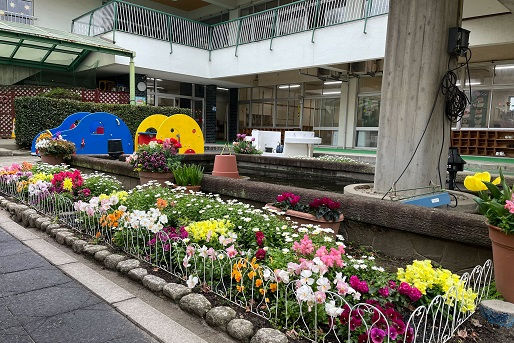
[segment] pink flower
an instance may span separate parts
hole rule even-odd
[[[294,242],[293,245],[293,250],[299,254],[304,255],[308,255],[314,252],[314,248],[312,240],[310,240],[307,234],[306,234],[300,242]]]
[[[373,343],[382,343],[386,335],[385,331],[381,329],[377,328],[373,328],[370,332],[370,336]]]
[[[389,295],[389,288],[387,287],[383,287],[378,290],[378,293],[383,297],[388,297]]]
[[[195,249],[193,246],[190,245],[186,247],[186,253],[188,257],[192,257],[194,255]]]
[[[226,249],[226,250],[228,257],[232,258],[238,255],[238,253],[234,246],[235,245],[231,245],[230,247]]]
[[[326,295],[325,292],[320,291],[316,291],[314,294],[316,302],[319,304],[320,304],[324,303],[326,299]]]
[[[257,260],[264,260],[266,256],[266,252],[265,250],[261,248],[262,249],[258,249],[255,256],[256,256]]]
[[[408,297],[412,302],[416,302],[417,301],[422,297],[422,294],[416,287],[412,286],[412,288],[408,283],[404,282],[402,282],[399,287],[398,290],[399,293]]]
[[[356,275],[352,275],[350,278],[350,286],[356,290],[361,293],[367,293],[369,292],[369,288],[367,282],[363,280],[361,281]]]
[[[259,247],[262,247],[264,242],[265,237],[263,232],[261,231],[257,231],[255,235],[256,239],[256,241]]]
[[[514,214],[514,194],[512,197],[512,200],[506,200],[506,203],[504,207],[506,209],[511,213]]]

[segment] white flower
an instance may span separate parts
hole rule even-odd
[[[284,254],[288,253],[291,251],[289,249],[285,248],[283,248],[282,251]]]
[[[327,236],[325,236],[324,239],[325,242],[332,242],[332,238]]]
[[[307,285],[304,285],[297,289],[296,294],[298,301],[302,302],[307,301],[312,301],[314,296],[312,288]]]
[[[199,281],[198,277],[190,275],[186,283],[189,288],[194,288]]]
[[[343,310],[342,308],[338,307],[335,306],[335,302],[333,299],[332,301],[325,303],[325,310],[328,316],[329,315],[331,317],[338,317],[342,314]]]
[[[357,292],[353,293],[353,298],[355,301],[359,301],[361,297],[361,293]]]
[[[199,255],[204,258],[206,258],[208,256],[207,252],[208,248],[204,245],[202,247],[198,249]]]
[[[163,224],[166,224],[168,221],[168,219],[166,215],[161,215],[159,218],[159,222]]]
[[[314,281],[315,280],[311,278],[312,274],[313,273],[309,270],[303,270],[300,275],[301,276],[300,283],[304,285],[312,285]]]
[[[326,292],[331,289],[330,281],[327,279],[329,278],[321,277],[323,278],[319,278],[316,282],[318,286],[317,289],[317,290],[322,292]]]
[[[270,278],[271,274],[271,271],[267,268],[265,268],[263,272],[263,277],[265,281],[266,279],[266,281]]]

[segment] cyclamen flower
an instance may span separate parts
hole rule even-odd
[[[264,260],[266,256],[266,252],[263,248],[259,248],[261,249],[258,249],[255,256],[257,259],[258,260]]]
[[[263,232],[261,231],[257,231],[255,234],[256,241],[258,246],[261,247],[263,246],[265,237]]]

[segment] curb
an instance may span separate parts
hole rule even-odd
[[[496,325],[508,328],[514,328],[514,305],[513,303],[497,300],[485,300],[480,303],[479,309],[480,313],[485,317],[488,322]]]
[[[256,331],[252,322],[248,320],[237,318],[236,311],[226,306],[213,307],[210,301],[203,294],[195,293],[184,285],[167,281],[155,275],[149,274],[147,269],[140,267],[140,261],[121,253],[116,253],[106,246],[90,244],[76,236],[78,232],[61,224],[53,223],[51,219],[39,213],[27,206],[0,196],[0,208],[6,209],[11,215],[14,220],[24,226],[32,226],[39,230],[44,232],[62,245],[68,246],[75,253],[92,257],[95,262],[102,265],[107,269],[116,270],[121,274],[130,279],[142,283],[144,287],[159,295],[163,294],[168,301],[176,303],[186,313],[197,316],[214,329],[227,333],[232,338],[245,343],[288,343],[287,335],[278,330],[270,328],[262,328]],[[21,240],[38,253],[37,248],[31,246],[30,242],[39,238],[28,230]],[[122,300],[106,301],[118,308],[116,303]],[[72,258],[68,258],[65,265],[77,261]],[[55,248],[62,256],[66,254]],[[66,268],[59,268],[66,273]]]

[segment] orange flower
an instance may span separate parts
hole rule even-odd
[[[168,202],[164,199],[160,198],[158,198],[156,204],[157,208],[160,210],[162,210],[168,206]]]
[[[257,279],[255,283],[256,288],[257,287],[261,287],[263,283],[262,279]]]
[[[96,239],[97,237],[97,239],[101,237],[101,233],[102,232],[98,231],[95,236]]]
[[[271,283],[270,285],[270,289],[272,292],[276,292],[277,288],[277,283]]]
[[[242,281],[241,280],[241,276],[242,278],[241,272],[237,269],[234,268],[232,272],[232,277],[238,282]]]
[[[266,292],[266,290],[262,288],[260,288],[259,291],[261,295],[264,295]]]
[[[238,292],[242,292],[243,291],[245,287],[243,286],[237,285],[236,288]]]
[[[249,272],[248,275],[249,279],[252,279],[257,275],[255,271],[254,272],[253,270]]]
[[[30,171],[32,169],[33,165],[31,163],[27,162],[23,162],[22,165],[22,170],[25,171]]]

